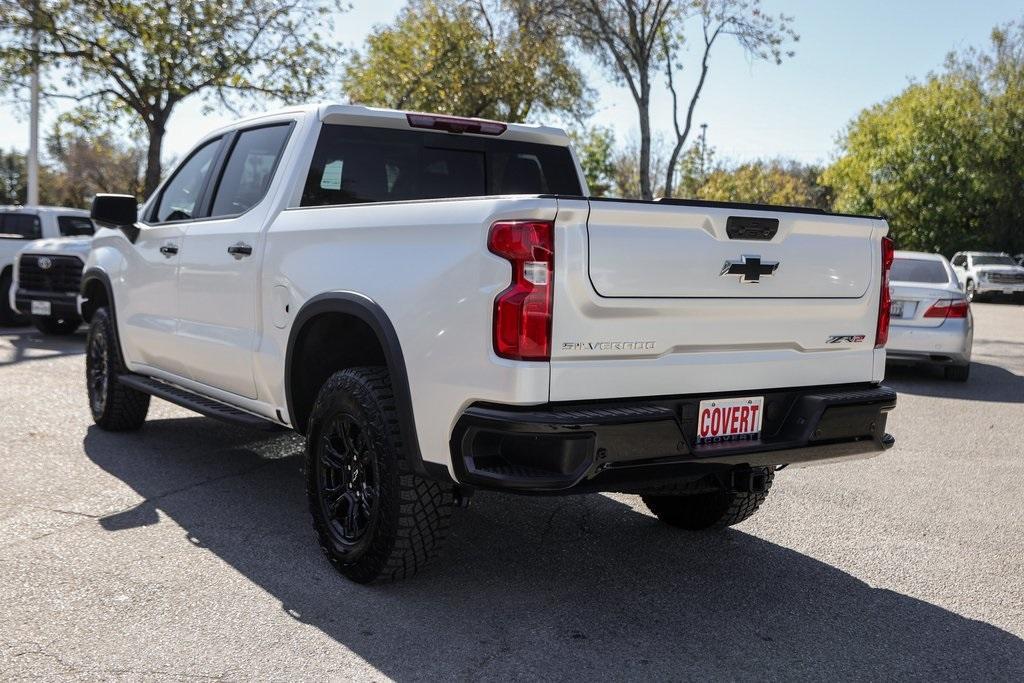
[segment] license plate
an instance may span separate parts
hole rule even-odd
[[[707,400],[699,403],[696,445],[706,445],[732,441],[752,440],[758,438],[761,430],[763,413],[763,396]]]
[[[904,309],[904,301],[892,301],[890,308],[890,316],[895,317],[902,318]]]
[[[36,315],[48,316],[51,315],[51,302],[47,301],[31,301],[31,314]]]

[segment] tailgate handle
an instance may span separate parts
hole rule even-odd
[[[772,239],[777,233],[779,225],[779,219],[756,217],[729,216],[727,220],[727,234],[730,239],[767,241]]]

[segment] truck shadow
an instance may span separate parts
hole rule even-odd
[[[318,551],[308,519],[301,470],[301,440],[291,435],[270,437],[199,418],[150,421],[138,434],[108,434],[91,426],[83,443],[89,458],[145,498],[140,505],[98,520],[109,532],[158,523],[158,509],[186,531],[187,541],[213,553],[278,600],[287,614],[335,639],[390,678],[672,678],[919,678],[1024,679],[1024,641],[1008,632],[900,593],[872,586],[826,563],[737,530],[705,535],[675,531],[607,496],[536,498],[478,494],[469,510],[457,510],[453,533],[441,558],[419,576],[397,584],[369,587],[353,585],[335,573]]]
[[[933,368],[887,365],[885,383],[899,392],[934,397],[979,401],[1010,403],[1024,403],[1024,378],[1002,367],[982,362],[972,361],[970,379],[966,382],[958,382],[945,380],[940,370]]]
[[[28,361],[52,359],[56,357],[84,354],[87,327],[82,327],[73,334],[66,336],[51,336],[42,334],[34,328],[0,328],[0,367]]]

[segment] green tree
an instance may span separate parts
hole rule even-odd
[[[143,198],[143,176],[145,164],[145,149],[120,142],[113,129],[104,125],[102,120],[89,110],[75,110],[59,117],[46,139],[46,152],[52,163],[52,177],[50,191],[58,203],[68,206],[87,206],[94,194],[114,189]]]
[[[27,159],[25,154],[14,150],[6,152],[0,151],[0,204],[21,205],[25,204],[27,199]],[[46,205],[59,204],[59,197],[53,192],[54,180],[54,175],[48,167],[41,164],[39,172],[40,186],[40,203]]]
[[[790,28],[791,18],[783,15],[771,16],[762,9],[759,0],[547,0],[542,4],[553,11],[576,37],[583,49],[594,56],[616,80],[626,86],[636,106],[640,133],[637,168],[640,198],[649,199],[654,196],[653,135],[651,124],[652,90],[654,80],[664,74],[672,96],[673,136],[671,151],[661,170],[665,175],[663,188],[670,195],[675,187],[678,158],[689,138],[694,113],[707,79],[714,47],[726,38],[733,38],[751,59],[768,59],[779,63],[792,53],[785,48],[786,43],[799,38]],[[682,67],[681,54],[688,28],[694,23],[701,28],[699,46],[701,59],[690,94],[680,97],[676,75]]]
[[[943,71],[908,87],[898,96],[862,111],[839,139],[841,155],[823,174],[822,180],[834,190],[836,207],[841,210],[885,215],[900,248],[950,253],[975,248],[1024,251],[1024,105],[1024,25],[1013,24],[994,30],[989,51],[973,50],[950,56]]]
[[[25,155],[14,150],[6,152],[0,151],[0,204],[16,205],[24,203],[27,193],[27,168]]]
[[[786,162],[779,160],[747,162],[732,168],[721,167],[714,170],[696,192],[696,197],[709,200],[829,208],[827,195],[815,181],[821,169],[802,165],[796,162]]]
[[[676,173],[678,180],[672,195],[687,198],[695,198],[716,166],[714,160],[716,153],[714,147],[708,147],[696,139],[681,155],[677,163],[678,167]]]
[[[364,51],[351,54],[345,67],[342,84],[351,101],[369,105],[499,119],[520,122],[536,110],[564,114],[581,120],[590,112],[589,95],[582,72],[574,65],[550,15],[529,0],[459,2],[455,0],[424,0],[408,2],[393,24],[378,29],[368,37]]]
[[[230,107],[241,96],[256,94],[292,101],[316,95],[330,70],[334,51],[321,34],[334,0],[34,0],[0,0],[0,40],[5,45],[0,60],[0,84],[9,90],[21,88],[34,60],[50,68],[63,83],[45,94],[89,102],[99,110],[134,116],[148,136],[144,190],[150,194],[160,180],[162,145],[167,123],[175,107],[183,100],[198,93]],[[33,28],[42,36],[37,48],[32,41]]]
[[[611,129],[602,127],[596,127],[571,135],[575,150],[585,175],[591,196],[606,196],[613,187],[615,182],[616,166],[615,138]]]

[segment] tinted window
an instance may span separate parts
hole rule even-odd
[[[472,136],[354,126],[324,125],[307,175],[301,206],[510,194],[549,194],[580,195],[582,191],[569,150],[563,147]]]
[[[966,257],[963,255],[958,255],[953,258],[952,265],[961,267],[965,265],[966,261]]]
[[[1008,265],[1010,266],[1017,265],[1015,261],[1009,256],[998,256],[992,255],[988,256],[981,255],[972,257],[973,265],[975,266],[990,265]]]
[[[220,141],[214,140],[200,148],[181,166],[163,190],[155,214],[155,220],[159,222],[192,219],[195,215],[198,200],[212,167]]]
[[[91,236],[94,232],[94,227],[91,219],[85,217],[75,216],[58,216],[57,220],[60,233],[63,236]]]
[[[0,213],[0,239],[21,239],[32,240],[41,238],[41,224],[39,219],[35,214],[15,213]]]
[[[290,129],[290,125],[280,125],[244,131],[238,136],[219,183],[211,214],[217,216],[240,214],[258,203],[265,195]]]
[[[890,272],[890,279],[894,281],[928,283],[949,283],[949,276],[944,266],[940,261],[921,259],[896,258]]]

